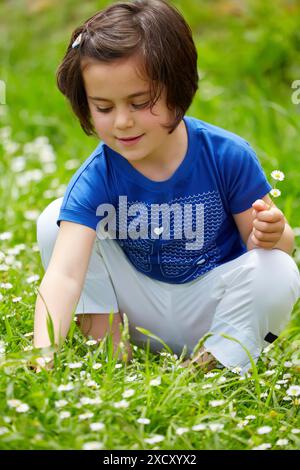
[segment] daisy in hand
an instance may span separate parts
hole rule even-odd
[[[271,204],[267,204],[264,200],[258,199],[252,204],[253,210],[252,214],[253,218],[253,228],[251,236],[252,242],[258,247],[270,249],[274,247],[279,241],[285,228],[286,221],[284,215],[281,210],[277,208],[271,199]],[[271,174],[272,178],[276,181],[273,187],[269,194],[274,197],[278,197],[281,195],[281,191],[276,188],[276,182],[279,181],[283,181],[284,177],[284,173],[278,170],[274,170]]]

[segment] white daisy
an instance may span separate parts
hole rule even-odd
[[[104,429],[105,426],[104,423],[100,422],[93,422],[95,423],[90,423],[90,429],[93,431],[99,431],[103,429]]]
[[[211,431],[216,432],[222,430],[224,428],[224,424],[220,423],[209,423],[208,426]]]
[[[177,435],[181,435],[189,431],[189,428],[185,427],[180,427],[178,428],[177,428],[175,432],[176,432]]]
[[[272,431],[272,427],[268,426],[263,426],[257,429],[257,434],[260,434],[261,435],[270,433]]]
[[[74,385],[71,383],[67,383],[69,384],[63,384],[58,387],[58,391],[69,391],[74,389]]]
[[[159,376],[156,378],[151,380],[149,384],[151,386],[159,386],[161,383],[161,377]]]
[[[90,412],[85,412],[87,413],[81,414],[78,416],[78,419],[81,421],[91,418],[94,416],[94,413]]]
[[[122,394],[123,399],[124,398],[128,398],[134,395],[135,394],[135,390],[131,389],[127,389],[129,390],[125,390]]]
[[[148,424],[150,423],[150,419],[146,418],[138,418],[137,421],[138,423],[143,424]]]
[[[270,192],[271,195],[276,198],[280,196],[281,195],[281,191],[279,189],[275,188],[273,188]]]
[[[116,402],[114,403],[114,407],[117,408],[127,408],[129,406],[129,402],[125,400],[120,400],[122,401]]]
[[[278,439],[276,443],[276,445],[280,446],[284,446],[288,445],[289,442],[288,439]]]
[[[192,425],[192,430],[195,431],[201,431],[206,429],[207,428],[206,424],[201,423],[193,426]]]
[[[101,450],[103,447],[103,443],[101,442],[96,441],[92,441],[84,444],[82,448],[84,450]]]
[[[265,450],[271,448],[271,444],[269,443],[264,443],[256,447],[252,448],[252,450]]]
[[[275,180],[279,181],[283,181],[285,177],[284,173],[282,171],[278,170],[273,170],[271,173],[271,177]]]
[[[161,435],[154,435],[153,437],[149,438],[145,438],[144,440],[146,443],[153,444],[160,442],[165,439],[165,437]]]
[[[209,402],[209,405],[213,407],[216,407],[224,405],[224,404],[226,401],[222,399],[220,400],[213,400]]]
[[[74,369],[81,368],[82,366],[82,362],[77,362],[73,363],[70,363],[68,364],[69,368]]]
[[[286,393],[288,394],[286,395],[292,396],[296,396],[296,397],[300,395],[300,386],[296,385],[293,385],[288,388]]]
[[[24,413],[28,411],[29,410],[29,406],[27,404],[23,403],[17,407],[16,410],[16,411],[20,413]]]
[[[9,430],[7,427],[0,427],[0,436],[10,431]]]

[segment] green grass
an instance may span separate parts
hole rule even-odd
[[[112,358],[105,342],[90,347],[74,323],[60,354],[56,358],[56,369],[36,374],[25,365],[33,353],[31,347],[36,290],[44,273],[36,243],[36,217],[50,201],[62,195],[71,176],[97,145],[97,140],[84,134],[55,85],[55,73],[73,28],[108,2],[98,1],[81,2],[76,0],[30,1],[15,0],[0,3],[0,77],[7,85],[7,106],[0,106],[0,234],[9,233],[8,237],[1,237],[0,261],[1,293],[0,310],[0,449],[80,449],[89,442],[96,442],[105,449],[250,449],[268,443],[271,449],[298,449],[300,444],[299,398],[287,395],[288,388],[299,383],[300,359],[300,338],[299,303],[295,306],[291,323],[279,339],[258,361],[258,374],[244,378],[228,370],[217,370],[207,375],[178,368],[178,359],[166,352],[157,356],[135,346],[133,363],[119,367]],[[298,21],[300,6],[294,1],[262,2],[255,0],[237,2],[185,0],[175,2],[191,25],[198,48],[201,78],[197,95],[188,113],[236,133],[247,139],[257,152],[267,177],[275,167],[283,171],[287,178],[279,185],[283,195],[276,202],[293,228],[300,227],[300,194],[299,107],[291,103],[291,82],[300,78],[298,55],[300,39]],[[28,405],[28,411],[17,411],[13,398]],[[155,435],[163,436],[162,441],[151,444],[145,440]],[[103,422],[103,430],[91,430],[90,423]],[[258,429],[264,425],[272,429],[266,434],[259,434]],[[61,391],[59,385],[72,383],[70,391]],[[160,385],[150,385],[150,380],[161,376]],[[122,394],[131,388],[133,395],[125,399]],[[71,369],[69,364],[82,362],[79,369]],[[138,418],[149,418],[148,425],[137,422]],[[115,407],[124,398],[129,406]],[[198,424],[205,425],[200,430],[191,429]],[[60,412],[69,412],[71,416],[63,418]],[[34,140],[42,136],[48,139],[41,142]],[[225,400],[214,407],[215,400]],[[92,367],[95,363],[101,364],[97,370]],[[294,259],[300,262],[298,250]]]

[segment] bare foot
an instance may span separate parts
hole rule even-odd
[[[190,366],[190,365],[198,367],[204,371],[207,372],[211,370],[216,367],[217,363],[217,360],[212,354],[205,350],[204,346],[202,346],[198,353],[194,357],[183,362],[180,366],[181,368],[185,368]]]

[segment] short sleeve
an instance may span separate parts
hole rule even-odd
[[[66,189],[56,224],[60,226],[61,220],[73,222],[90,227],[96,231],[97,225],[103,217],[102,215],[97,215],[97,210],[100,205],[104,205],[111,202],[109,201],[106,181],[107,179],[107,173],[104,159],[99,155],[92,155],[77,171],[71,179]]]
[[[249,144],[245,140],[245,143],[234,143],[228,147],[221,160],[222,165],[221,172],[225,189],[226,196],[231,213],[235,214],[249,209],[254,201],[265,196],[272,188],[267,179],[256,154]]]

